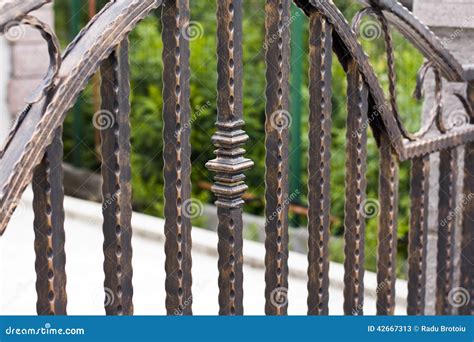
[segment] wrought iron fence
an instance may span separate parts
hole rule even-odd
[[[333,52],[345,71],[347,79],[347,126],[344,235],[345,242],[344,311],[348,315],[363,314],[365,217],[362,209],[366,201],[367,131],[371,127],[379,149],[379,192],[380,212],[378,228],[377,313],[383,315],[394,314],[395,303],[399,162],[411,160],[411,214],[409,240],[408,315],[424,314],[427,240],[427,221],[430,155],[440,151],[439,235],[436,311],[440,314],[454,313],[449,297],[454,281],[454,220],[443,220],[451,215],[462,215],[461,287],[466,291],[467,302],[458,313],[474,314],[474,203],[469,201],[456,210],[456,177],[464,177],[464,197],[474,194],[474,119],[472,108],[474,101],[474,69],[460,65],[429,30],[398,2],[391,0],[364,0],[366,7],[355,16],[351,26],[331,0],[296,0],[296,4],[309,18],[309,76],[310,81],[308,215],[308,315],[329,315],[329,266],[331,105]],[[188,298],[192,298],[191,221],[182,211],[191,193],[190,131],[189,42],[186,36],[190,19],[189,0],[130,0],[110,1],[78,35],[61,56],[55,34],[45,24],[27,14],[50,0],[33,0],[25,2],[0,1],[0,32],[19,24],[31,25],[40,31],[48,43],[51,61],[47,77],[15,124],[0,154],[0,233],[4,232],[16,204],[25,188],[32,182],[34,193],[37,314],[66,314],[67,301],[64,244],[64,223],[62,171],[62,125],[66,114],[95,72],[101,70],[101,112],[108,114],[111,124],[101,132],[103,199],[116,198],[104,207],[104,287],[113,291],[114,303],[105,307],[108,315],[133,314],[132,259],[129,73],[127,34],[156,7],[162,6],[164,154],[165,163],[166,307],[169,314],[193,314]],[[215,173],[214,191],[219,221],[219,314],[226,315],[243,315],[242,196],[246,189],[244,172],[254,164],[245,157],[244,145],[247,140],[242,111],[242,0],[219,0],[217,9],[218,37],[218,114],[213,142],[216,147],[216,158],[205,165]],[[266,0],[266,100],[266,215],[265,270],[265,312],[269,315],[286,315],[288,302],[274,306],[274,299],[288,288],[288,160],[289,148],[290,0]],[[418,75],[418,96],[427,70],[432,69],[435,73],[437,104],[430,122],[415,134],[404,129],[397,107],[394,49],[389,26],[401,32],[428,59]],[[357,38],[358,27],[363,15],[372,15],[378,20],[384,33],[387,55],[390,97],[387,101],[372,67]],[[445,80],[467,84],[467,94],[457,94],[470,118],[464,127],[453,129],[444,124],[440,99],[442,84]],[[465,147],[464,172],[458,175],[457,146]],[[432,126],[439,130],[436,136],[426,136]]]

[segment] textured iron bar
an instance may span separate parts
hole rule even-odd
[[[331,72],[332,62],[332,28],[328,21],[319,12],[313,11],[310,15],[309,52],[310,56],[309,85],[310,102],[309,125],[308,204],[309,202],[308,219],[309,238],[308,243],[308,314],[313,315],[328,315],[329,287],[329,253],[328,249],[330,222],[330,172],[331,118],[332,109],[331,100],[332,90],[331,86],[332,76]]]
[[[165,233],[166,237],[165,246],[166,259],[165,263],[166,277],[166,307],[168,315],[192,315],[192,277],[191,270],[192,266],[191,251],[191,220],[188,211],[192,205],[191,194],[191,153],[189,121],[190,117],[190,106],[189,101],[190,91],[189,80],[190,76],[189,63],[190,54],[189,47],[189,0],[164,0],[162,9],[163,38],[163,104],[164,127],[163,131],[164,149],[165,209]]]
[[[474,141],[465,145],[464,171],[463,220],[461,246],[460,287],[458,293],[460,297],[466,299],[462,306],[458,310],[459,315],[474,315],[474,232]]]
[[[377,274],[377,315],[393,315],[395,308],[396,261],[397,251],[398,206],[399,168],[399,164],[396,153],[392,148],[389,137],[383,133],[380,136],[380,144],[379,148],[380,158],[379,181],[379,195],[380,207],[378,237]]]
[[[33,187],[34,197],[33,201],[35,241],[34,246],[36,255],[35,268],[36,272],[37,310],[38,315],[66,315],[67,298],[66,289],[65,255],[64,246],[65,241],[63,200],[64,198],[62,161],[63,157],[62,126],[54,134],[53,142],[47,149],[42,161],[35,169],[33,177]]]
[[[429,155],[412,159],[411,174],[411,209],[409,238],[408,255],[408,289],[407,312],[410,315],[424,315],[425,299],[426,261],[427,246],[428,224],[429,174],[430,170],[429,165]]]
[[[242,196],[247,189],[243,172],[253,166],[253,162],[244,157],[245,151],[242,147],[248,139],[247,135],[242,129],[243,125],[242,84],[243,63],[242,58],[242,0],[217,0],[218,66],[218,98],[217,131],[211,139],[217,148],[215,152],[216,159],[209,161],[206,165],[209,170],[216,173],[212,190],[217,197],[218,229],[219,240],[218,245],[219,261],[218,259],[219,276],[218,280],[220,315],[243,315],[243,297],[242,212],[243,203]]]
[[[366,202],[367,145],[368,107],[368,91],[359,71],[357,63],[352,59],[348,64],[347,73],[347,104],[348,108],[346,146],[345,204],[344,233],[345,246],[344,251],[345,255],[344,264],[345,269],[344,282],[344,314],[349,315],[363,315],[364,287],[363,279],[364,273],[365,227],[365,220],[369,213],[365,211],[370,209],[370,203]]]
[[[458,293],[461,299],[466,299],[462,306],[458,308],[459,315],[474,315],[474,225],[474,141],[465,145],[464,168],[464,180],[463,199],[462,203],[463,207],[463,216],[461,244],[460,287]],[[467,88],[467,98],[471,107],[474,108],[474,82],[469,82]],[[474,124],[474,118],[471,112],[470,124]]]
[[[265,40],[267,69],[266,74],[267,85],[266,94],[266,157],[265,161],[266,169],[266,189],[265,193],[266,203],[266,223],[265,227],[266,235],[265,246],[266,250],[265,263],[266,267],[265,278],[266,285],[265,292],[265,311],[267,315],[287,315],[288,300],[287,296],[288,286],[288,219],[289,193],[288,178],[289,166],[288,162],[289,144],[289,130],[291,122],[291,117],[289,111],[290,37],[290,0],[267,0],[266,5],[266,35]]]
[[[100,127],[102,168],[103,225],[104,241],[103,245],[105,278],[104,283],[105,299],[104,304],[107,315],[133,315],[132,256],[132,246],[131,242],[132,234],[131,220],[132,212],[131,198],[130,131],[130,91],[128,53],[129,44],[126,38],[101,65],[101,109],[98,117],[95,117],[97,127]]]
[[[453,308],[450,303],[449,294],[454,285],[454,277],[455,229],[456,189],[458,168],[457,161],[457,148],[440,151],[439,201],[438,218],[439,228],[438,226],[438,233],[437,266],[436,311],[437,315],[446,315],[453,314]]]

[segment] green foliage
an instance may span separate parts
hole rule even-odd
[[[163,216],[163,165],[162,74],[163,70],[160,13],[155,13],[140,24],[131,34],[130,62],[131,66],[131,100],[133,189],[134,209],[153,215]],[[216,115],[216,82],[216,33],[215,8],[204,1],[191,1],[192,20],[197,22],[203,31],[199,38],[191,41],[191,88],[192,128],[191,132],[193,197],[209,203],[213,200],[212,194],[202,186],[202,182],[212,183],[212,175],[204,167],[205,163],[214,157],[211,141]],[[264,205],[264,158],[265,85],[264,14],[264,1],[244,1],[244,115],[247,131],[250,139],[247,145],[247,156],[255,162],[255,167],[247,173],[247,183],[253,199],[246,204],[245,211],[263,215]],[[333,123],[331,159],[332,233],[335,237],[331,246],[331,253],[334,260],[343,261],[341,237],[343,233],[346,122],[346,84],[344,71],[334,57],[333,80]],[[410,98],[414,88],[416,72],[423,59],[400,35],[394,35],[398,82],[398,102],[404,123],[412,131],[419,127],[420,105]],[[82,97],[80,110],[87,128],[80,135],[82,139],[83,166],[96,171],[99,166],[99,161],[95,152],[94,135],[91,123],[93,109],[92,92],[89,86]],[[405,241],[408,228],[408,167],[403,163],[400,172],[400,218],[399,223],[400,255],[404,255],[406,247]],[[388,89],[387,70],[383,37],[372,41],[362,41],[365,50],[371,57],[371,61],[385,90]],[[378,152],[374,138],[370,134],[368,149],[369,153],[368,174],[368,198],[378,199]],[[368,269],[375,270],[377,232],[377,217],[367,221],[366,243]],[[72,119],[69,115],[65,125],[65,138],[66,160],[72,161],[72,152],[75,148]],[[304,109],[302,117],[303,170],[306,170],[308,139],[308,110]],[[337,5],[350,19],[359,7],[348,1],[338,1]],[[305,108],[309,107],[308,76],[305,72],[301,94]],[[303,46],[300,61],[304,67],[308,71],[307,46]],[[57,12],[62,19],[67,10],[63,2],[56,2]],[[58,19],[58,32],[67,32],[65,20]],[[301,190],[303,203],[306,200],[307,192],[305,187]],[[307,174],[301,175],[301,184],[307,184]]]

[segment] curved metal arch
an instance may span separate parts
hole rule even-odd
[[[0,160],[0,235],[3,233],[17,202],[25,189],[31,181],[34,167],[40,162],[46,148],[52,141],[54,132],[64,121],[67,111],[72,107],[80,93],[101,64],[134,27],[154,9],[161,5],[162,0],[124,0],[111,2],[109,6],[95,17],[92,24],[72,43],[73,47],[68,49],[58,74],[57,85],[44,97],[39,102],[32,105],[28,113],[20,125],[9,146]]]
[[[457,60],[442,44],[436,35],[424,24],[405,7],[396,0],[357,0],[361,3],[381,10],[390,23],[422,53],[425,57],[433,62],[434,67],[440,71],[442,75],[449,81],[454,82],[462,82],[465,80],[463,67]]]
[[[60,53],[59,41],[51,28],[46,24],[34,17],[29,15],[25,15],[18,21],[7,24],[9,28],[22,24],[31,26],[33,28],[38,30],[43,38],[47,43],[50,62],[47,73],[42,82],[25,101],[29,104],[27,106],[18,116],[10,131],[4,144],[0,149],[0,159],[2,158],[5,150],[9,145],[14,135],[25,116],[31,108],[32,104],[39,102],[54,86],[62,61]]]
[[[386,134],[400,161],[413,158],[418,156],[461,145],[474,139],[474,126],[472,125],[456,132],[449,132],[434,138],[422,139],[410,142],[405,139],[390,108],[390,104],[385,100],[383,91],[368,57],[363,50],[350,26],[343,15],[331,0],[293,0],[308,16],[311,11],[317,10],[322,13],[334,27],[334,50],[344,68],[347,69],[348,60],[352,58],[357,62],[359,69],[369,89],[369,108],[373,108],[373,112],[369,113],[369,119],[375,137],[379,142],[380,134]],[[422,52],[426,53],[427,58],[435,57],[433,63],[446,79],[462,82],[467,75],[463,68],[441,44],[437,38],[426,26],[421,23],[405,8],[397,2],[392,0],[373,0],[371,4],[383,6],[382,11],[387,12],[394,10],[415,28],[410,27],[407,31],[414,30],[410,33],[419,48],[423,47]],[[369,0],[358,0],[369,5]]]
[[[0,3],[0,32],[4,32],[8,28],[8,24],[15,21],[21,21],[22,17],[23,17],[30,12],[41,7],[46,4],[51,2],[53,0],[36,0],[22,1],[6,0],[2,0]]]
[[[305,0],[295,0],[295,2],[307,15],[311,11],[317,10],[323,14],[334,27],[334,50],[344,68],[346,69],[349,56],[353,58],[359,66],[359,70],[369,89],[369,102],[373,111],[369,115],[372,128],[376,137],[383,131],[387,133],[394,148],[401,157],[404,153],[403,136],[399,128],[396,120],[391,110],[390,105],[384,96],[383,91],[368,57],[359,43],[355,34],[344,16],[336,6],[331,1]]]

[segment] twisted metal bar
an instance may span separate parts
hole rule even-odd
[[[36,282],[37,300],[37,315],[65,315],[67,302],[66,286],[65,257],[64,245],[65,241],[63,200],[64,196],[62,159],[63,155],[62,128],[55,130],[52,144],[48,147],[41,163],[34,171],[33,182],[33,208],[34,212],[35,252],[36,256],[35,267],[37,278]]]
[[[412,159],[411,178],[411,210],[409,240],[408,255],[408,288],[407,311],[409,315],[423,315],[425,307],[426,266],[427,241],[428,233],[428,215],[429,193],[429,174],[430,170],[429,155]]]
[[[329,258],[330,200],[330,154],[332,118],[332,106],[331,102],[332,90],[331,82],[332,78],[332,26],[322,14],[313,10],[310,15],[310,33],[309,37],[310,51],[310,68],[309,72],[310,78],[309,90],[310,96],[309,130],[308,195],[308,229],[309,233],[308,246],[308,315],[327,315],[329,311],[328,305],[329,299]]]
[[[101,90],[102,106],[98,116],[93,118],[96,126],[100,128],[102,165],[103,225],[104,240],[103,244],[104,262],[103,266],[105,275],[104,286],[106,299],[105,304],[105,310],[108,315],[133,315],[133,309],[132,297],[133,293],[132,278],[133,274],[132,265],[132,246],[131,242],[132,234],[131,220],[132,212],[131,170],[130,159],[130,89],[128,55],[129,42],[126,38],[101,66]]]
[[[189,47],[189,38],[185,31],[189,22],[189,0],[165,0],[162,15],[163,30],[162,34],[164,46],[163,53],[164,68],[163,73],[163,92],[164,104],[163,109],[164,125],[163,129],[164,151],[165,203],[165,231],[166,239],[165,244],[166,260],[165,264],[166,274],[166,306],[168,315],[192,315],[192,278],[191,269],[192,265],[191,250],[191,219],[188,213],[191,194],[191,152],[189,123],[191,111],[189,101],[190,90],[189,81],[190,76],[189,63],[190,54]]]
[[[396,154],[391,145],[389,138],[384,134],[381,135],[379,150],[380,158],[379,181],[379,193],[380,209],[378,235],[377,276],[377,315],[393,315],[395,308],[395,287],[397,275],[396,270],[397,242],[398,214],[399,170],[399,162]]]
[[[289,169],[288,160],[289,138],[289,129],[291,122],[291,115],[289,111],[290,37],[290,0],[266,1],[266,34],[265,38],[267,71],[266,76],[267,83],[266,96],[267,100],[265,129],[266,133],[266,189],[265,193],[266,203],[265,215],[266,219],[265,229],[266,233],[265,247],[266,251],[265,262],[266,266],[265,277],[266,288],[265,293],[266,302],[265,311],[267,315],[283,315],[287,314],[288,300],[287,296],[288,286],[288,267],[287,263],[288,255],[288,175]]]
[[[453,314],[453,308],[450,302],[449,294],[455,283],[454,277],[455,273],[454,256],[456,247],[455,238],[455,218],[453,214],[456,210],[456,193],[458,170],[457,158],[458,157],[457,148],[450,150],[444,150],[440,152],[440,161],[438,220],[437,265],[436,300],[436,315],[446,315]]]
[[[348,64],[347,77],[347,89],[348,99],[347,103],[348,113],[347,119],[346,150],[345,199],[344,206],[344,236],[345,244],[344,251],[345,255],[344,264],[345,268],[344,283],[344,311],[346,315],[363,315],[364,285],[363,279],[364,275],[365,249],[365,219],[367,215],[366,190],[367,182],[366,178],[367,166],[367,137],[368,105],[368,93],[367,88],[358,70],[357,63],[352,59]]]
[[[253,167],[253,162],[244,157],[245,151],[242,147],[249,138],[242,128],[244,124],[243,118],[242,77],[243,72],[242,49],[242,0],[218,0],[217,9],[218,61],[218,104],[217,131],[212,138],[214,144],[217,148],[216,152],[216,159],[210,161],[205,165],[210,171],[215,172],[215,182],[211,189],[217,197],[218,227],[219,240],[218,245],[219,258],[218,262],[219,274],[219,315],[243,315],[243,256],[242,252],[243,240],[242,234],[243,224],[242,220],[243,194],[248,188],[244,182],[245,176],[243,172]]]
[[[470,142],[465,146],[464,167],[464,175],[463,194],[465,199],[468,199],[463,209],[461,241],[461,249],[460,253],[461,257],[460,276],[460,288],[456,289],[452,297],[456,304],[461,305],[458,309],[459,315],[474,315],[474,274],[473,270],[474,260],[474,202],[472,198],[474,191],[474,142]],[[474,117],[472,109],[474,106],[474,82],[469,82],[467,89],[467,94],[465,104],[466,110],[469,114],[469,123],[474,124]],[[457,302],[461,298],[461,303]]]

